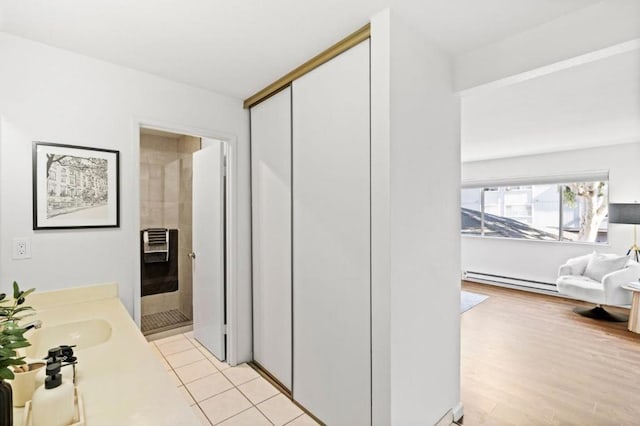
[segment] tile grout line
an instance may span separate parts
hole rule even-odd
[[[202,361],[202,359],[199,359],[188,363],[177,367],[173,367],[166,358],[167,357],[163,355],[163,358],[164,356],[166,362],[169,364],[172,369],[185,367],[186,366],[194,364],[194,363]],[[200,351],[201,353],[204,357],[204,359],[208,360],[211,362],[209,358],[203,353]],[[213,366],[220,372],[223,370],[219,370],[215,365]],[[180,353],[185,352],[187,351],[181,351],[183,352],[178,352]]]
[[[302,417],[307,413],[303,412],[300,415],[294,418],[283,425],[284,426],[289,425],[298,419]]]
[[[189,396],[193,399],[194,403],[190,408],[197,407],[199,411],[204,417],[210,425],[218,425],[254,408],[265,418],[271,426],[276,424],[257,406],[284,394],[276,389],[277,393],[257,403],[253,403],[248,397],[240,388],[240,386],[259,380],[261,376],[236,384],[223,372],[234,367],[229,366],[221,371],[211,359],[214,355],[209,352],[203,345],[196,346],[193,341],[183,333],[181,335],[188,341],[191,347],[175,353],[176,354],[188,351],[195,348],[204,356],[204,360],[206,360],[215,368],[216,372],[199,377],[187,383],[177,374],[176,369],[186,367],[202,361],[203,359],[197,360],[178,367],[175,367],[168,362],[167,357],[175,354],[166,355],[160,351],[159,346],[155,341],[147,342],[155,348],[160,357],[169,367],[166,374],[173,373],[177,378],[180,384],[176,387],[183,387]],[[235,414],[216,423],[213,422],[202,408],[200,404],[231,390],[234,389],[244,398],[250,403],[249,407]],[[194,396],[188,388],[187,385],[207,377],[212,376],[221,372],[223,377],[231,383],[232,387],[216,394],[206,398],[198,402]],[[304,416],[304,411],[302,413],[285,423],[285,425],[288,425]],[[175,341],[179,341],[182,339],[176,338],[164,343],[171,343]],[[216,359],[220,363],[225,363]]]
[[[275,423],[271,421],[267,415],[256,405],[253,406],[260,412],[272,425],[275,425]],[[264,401],[261,402],[264,402],[270,399],[271,398],[269,398]]]
[[[253,408],[255,408],[271,425],[275,425],[266,415],[266,414],[262,412],[258,406],[251,401],[248,397],[239,387],[240,386],[251,382],[259,379],[259,376],[249,380],[245,382],[240,383],[236,385],[235,383],[231,381],[229,377],[223,374],[231,383],[236,390],[252,405],[244,410],[243,410],[228,418],[227,418],[216,424],[219,424]],[[260,402],[261,403],[273,397],[273,396]],[[207,399],[213,398],[213,396]],[[224,371],[219,371],[222,373]]]
[[[178,375],[178,377],[185,386],[188,384],[191,384],[201,379],[203,379],[212,376],[216,374],[220,374],[223,372],[219,371],[216,371],[216,372],[202,376],[190,381],[191,382],[186,382],[182,381]]]
[[[177,388],[182,387],[190,396],[193,400],[194,404],[189,406],[192,408],[195,404],[203,414],[209,423],[212,424],[211,420],[206,415],[202,409],[199,403],[194,396],[187,387],[187,383],[184,382],[176,372],[174,367],[170,364],[163,353],[158,349],[158,344],[152,341],[147,343],[151,343],[157,348],[158,352],[165,362],[169,365],[170,369],[169,371],[174,373],[181,385],[177,386]],[[194,364],[202,360],[200,360],[175,368],[180,368],[186,366]],[[211,363],[213,367],[217,370],[217,373],[212,373],[214,374],[221,373],[221,371],[217,369],[217,367]],[[166,343],[170,343],[173,341],[178,341],[181,339],[175,339]],[[184,337],[188,340],[186,336]]]
[[[202,400],[203,401],[197,401],[193,394],[189,390],[186,385],[188,384],[184,382],[177,374],[171,365],[172,369],[180,381],[183,385],[185,389],[189,394],[195,402],[195,406],[201,411],[207,420],[211,425],[215,425],[219,424],[236,416],[252,408],[253,404],[240,390],[229,378],[227,375],[223,374],[223,371],[218,369],[210,360],[207,355],[211,353],[207,350],[202,345],[200,348],[196,347],[201,354],[206,357],[204,359],[210,362],[211,365],[216,369],[216,373],[212,373],[212,374],[201,377],[188,383],[192,383],[202,378],[210,376],[214,374],[221,374],[230,382],[233,387],[225,390]],[[204,402],[234,388],[238,390],[249,402],[252,406],[242,411],[220,421],[214,424],[213,422],[207,415],[200,405],[200,403]],[[184,366],[195,364],[197,362],[203,361],[199,360],[191,363]],[[205,354],[202,349],[206,350],[208,354]],[[186,340],[190,340],[189,338],[185,336]],[[222,361],[217,360],[221,363]],[[184,367],[182,366],[177,368]],[[192,342],[189,343],[193,344]]]
[[[154,346],[162,359],[169,365],[170,369],[169,371],[174,373],[182,385],[176,387],[178,388],[182,386],[186,392],[190,395],[194,402],[194,404],[189,407],[193,409],[193,406],[197,406],[198,410],[202,413],[209,424],[213,426],[212,422],[201,407],[199,401],[196,400],[187,387],[186,384],[175,371],[175,369],[168,361],[163,353],[159,349],[158,344],[153,341],[149,342]],[[218,373],[222,372],[211,363]],[[184,366],[193,364],[202,360],[198,360]],[[170,343],[173,341],[178,341],[181,339],[175,339],[166,343]],[[205,359],[208,359],[204,353]],[[187,340],[188,338],[182,334]],[[177,367],[178,368],[185,367],[183,366]],[[197,349],[201,352],[197,347]]]
[[[239,386],[259,379],[260,378],[259,376],[255,378],[237,385],[234,384],[234,386],[250,403],[251,405],[252,406],[241,412],[247,411],[252,408],[254,408],[272,425],[276,425],[267,416],[260,408],[249,399],[247,395],[245,395],[239,387]],[[271,397],[259,402],[261,403],[271,398]],[[242,413],[240,413],[235,414],[238,415]]]
[[[206,414],[199,405],[200,404],[196,404],[200,413],[202,413],[202,414],[207,422],[208,422],[209,426],[212,426],[213,424]]]

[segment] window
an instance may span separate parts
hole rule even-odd
[[[564,184],[560,185],[563,197],[562,218],[563,240],[572,241],[607,242],[608,214],[608,183],[603,181],[594,182],[585,182]]]
[[[577,241],[602,243],[607,242],[608,180],[596,181],[523,185],[517,185],[465,188],[461,192],[462,235],[468,235],[554,241]]]
[[[463,235],[482,235],[482,229],[481,225],[482,221],[481,217],[482,205],[482,189],[478,188],[470,188],[468,189],[464,188],[461,193],[462,221],[461,231]]]

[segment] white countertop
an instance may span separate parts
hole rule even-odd
[[[47,293],[42,293],[27,302],[35,307],[38,313],[32,319],[42,319],[42,328],[67,323],[90,319],[103,319],[110,323],[112,330],[111,338],[95,346],[74,351],[78,359],[77,372],[77,385],[83,398],[87,426],[112,425],[161,426],[200,425],[199,421],[173,382],[122,304],[117,296],[117,283],[100,286],[93,286],[95,292],[88,287],[51,292],[51,297],[47,297]],[[23,409],[14,409],[14,426],[22,426]],[[72,375],[72,367],[64,367],[64,376],[70,379]]]

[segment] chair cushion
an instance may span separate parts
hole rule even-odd
[[[615,256],[599,253],[595,253],[590,259],[585,270],[583,275],[596,281],[601,281],[604,276],[610,273],[621,269],[625,267],[629,259],[627,256]]]
[[[569,275],[565,276],[560,276],[556,282],[559,293],[574,298],[597,304],[601,304],[605,302],[605,297],[604,288],[601,282],[593,280],[584,276],[578,276]]]
[[[596,253],[594,250],[592,253],[567,260],[566,265],[569,266],[571,271],[569,275],[573,275],[578,276],[584,275],[585,270],[590,260]]]

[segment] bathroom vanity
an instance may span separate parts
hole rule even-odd
[[[49,347],[60,345],[77,345],[75,353],[79,360],[76,368],[77,386],[83,398],[86,423],[92,425],[200,425],[199,421],[170,378],[118,298],[118,287],[116,283],[111,283],[47,292],[33,293],[27,302],[36,309],[35,319],[42,319],[42,328],[28,332],[25,336],[33,343],[25,352],[29,358],[42,359]],[[14,408],[14,426],[23,425],[24,408]],[[72,367],[65,367],[62,372],[66,380],[72,381],[73,373]]]

